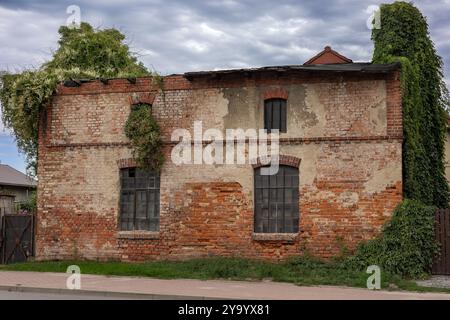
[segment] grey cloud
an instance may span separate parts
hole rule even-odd
[[[228,0],[222,1],[168,1],[156,0],[148,1],[134,0],[130,1],[108,0],[94,1],[82,0],[75,3],[81,7],[82,19],[101,27],[116,27],[126,34],[132,50],[140,54],[140,58],[146,65],[164,73],[179,73],[192,70],[243,67],[285,64],[300,64],[319,51],[326,45],[331,45],[340,52],[356,61],[369,61],[373,47],[366,24],[368,16],[365,10],[370,5],[380,4],[381,0],[348,0],[328,1],[306,0],[302,1],[282,0],[275,2],[267,0],[251,1]],[[63,24],[67,17],[65,9],[75,1],[7,1],[0,1],[0,47],[2,51],[0,58],[0,69],[6,66],[27,66],[40,63],[50,56],[50,48],[56,47],[58,25]],[[438,50],[446,64],[446,74],[450,79],[450,42],[448,17],[450,13],[450,2],[446,0],[435,1],[423,0],[415,3],[428,18],[431,34]],[[8,10],[15,18],[1,16],[2,10]],[[34,23],[27,22],[30,17],[35,17]]]

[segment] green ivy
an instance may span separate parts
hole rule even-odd
[[[133,156],[140,167],[152,171],[159,172],[164,162],[164,158],[162,152],[162,145],[159,126],[153,117],[151,111],[152,109],[150,105],[146,104],[139,104],[133,106],[126,123],[125,128],[125,134],[130,139],[133,150]]]
[[[430,38],[426,20],[417,8],[407,2],[396,2],[392,4],[385,4],[381,6],[381,29],[373,29],[372,36],[375,45],[373,57],[373,63],[381,63],[400,62],[402,67],[401,81],[403,97],[403,126],[404,134],[403,157],[403,184],[405,197],[419,200],[426,204],[447,208],[449,200],[449,189],[445,174],[444,157],[445,140],[449,100],[448,91],[443,80],[443,66],[442,59],[437,54],[433,43]]]
[[[59,47],[54,54],[52,59],[36,70],[28,70],[18,74],[5,74],[1,77],[0,100],[2,111],[2,119],[6,127],[12,130],[19,148],[27,156],[28,170],[31,174],[36,174],[37,147],[39,116],[45,109],[50,102],[51,98],[60,82],[71,78],[80,79],[108,78],[113,77],[134,77],[148,75],[149,73],[143,65],[131,53],[128,46],[123,43],[125,36],[115,29],[96,30],[87,23],[81,23],[79,28],[60,27],[59,32],[60,36]]]
[[[392,218],[384,225],[382,234],[376,238],[360,245],[356,251],[355,255],[349,258],[346,262],[349,267],[364,271],[370,265],[377,265],[387,272],[407,277],[417,278],[429,272],[432,266],[433,258],[437,252],[438,248],[435,238],[434,229],[434,217],[435,207],[425,205],[415,200],[404,200],[394,211]]]

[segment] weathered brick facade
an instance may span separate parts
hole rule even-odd
[[[37,259],[70,259],[77,258],[134,261],[154,259],[177,259],[215,255],[273,259],[279,259],[308,252],[321,257],[329,257],[338,254],[342,243],[353,249],[360,241],[374,237],[402,197],[402,131],[401,96],[398,71],[379,73],[290,71],[282,74],[268,70],[264,72],[232,72],[228,74],[193,77],[178,75],[164,77],[164,94],[147,78],[138,78],[135,82],[122,79],[86,82],[77,87],[60,86],[46,114],[42,116],[39,140],[37,243]],[[263,128],[263,99],[276,97],[287,99],[287,133],[281,133],[280,151],[282,162],[299,168],[300,183],[299,188],[300,221],[298,234],[254,234],[253,168],[251,164],[237,165],[175,165],[170,160],[172,131],[176,128],[192,129],[194,121],[203,121],[203,128],[257,128]],[[160,232],[120,232],[118,226],[120,185],[119,169],[134,166],[129,145],[123,129],[132,104],[140,101],[153,104],[152,112],[162,128],[166,162],[161,172],[160,205]]]

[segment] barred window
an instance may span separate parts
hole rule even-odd
[[[255,203],[254,218],[254,233],[297,233],[299,221],[299,172],[298,168],[288,166],[280,165],[278,173],[273,175],[261,175],[261,168],[256,168],[254,172]]]
[[[281,132],[287,132],[287,127],[286,123],[287,119],[287,108],[285,99],[269,99],[264,101],[264,127],[269,133],[273,129],[277,129]]]
[[[127,231],[136,230],[159,231],[160,191],[160,178],[158,174],[153,173],[137,168],[125,168],[120,171],[121,192],[120,201],[120,230]]]

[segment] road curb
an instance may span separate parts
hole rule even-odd
[[[215,297],[197,296],[180,295],[158,294],[137,293],[129,292],[131,293],[123,292],[106,291],[84,290],[75,290],[55,288],[48,288],[28,287],[19,285],[17,286],[10,286],[0,285],[0,291],[17,292],[42,293],[62,294],[71,295],[86,295],[102,297],[120,298],[121,297],[126,298],[130,298],[138,300],[226,300],[228,299]]]

